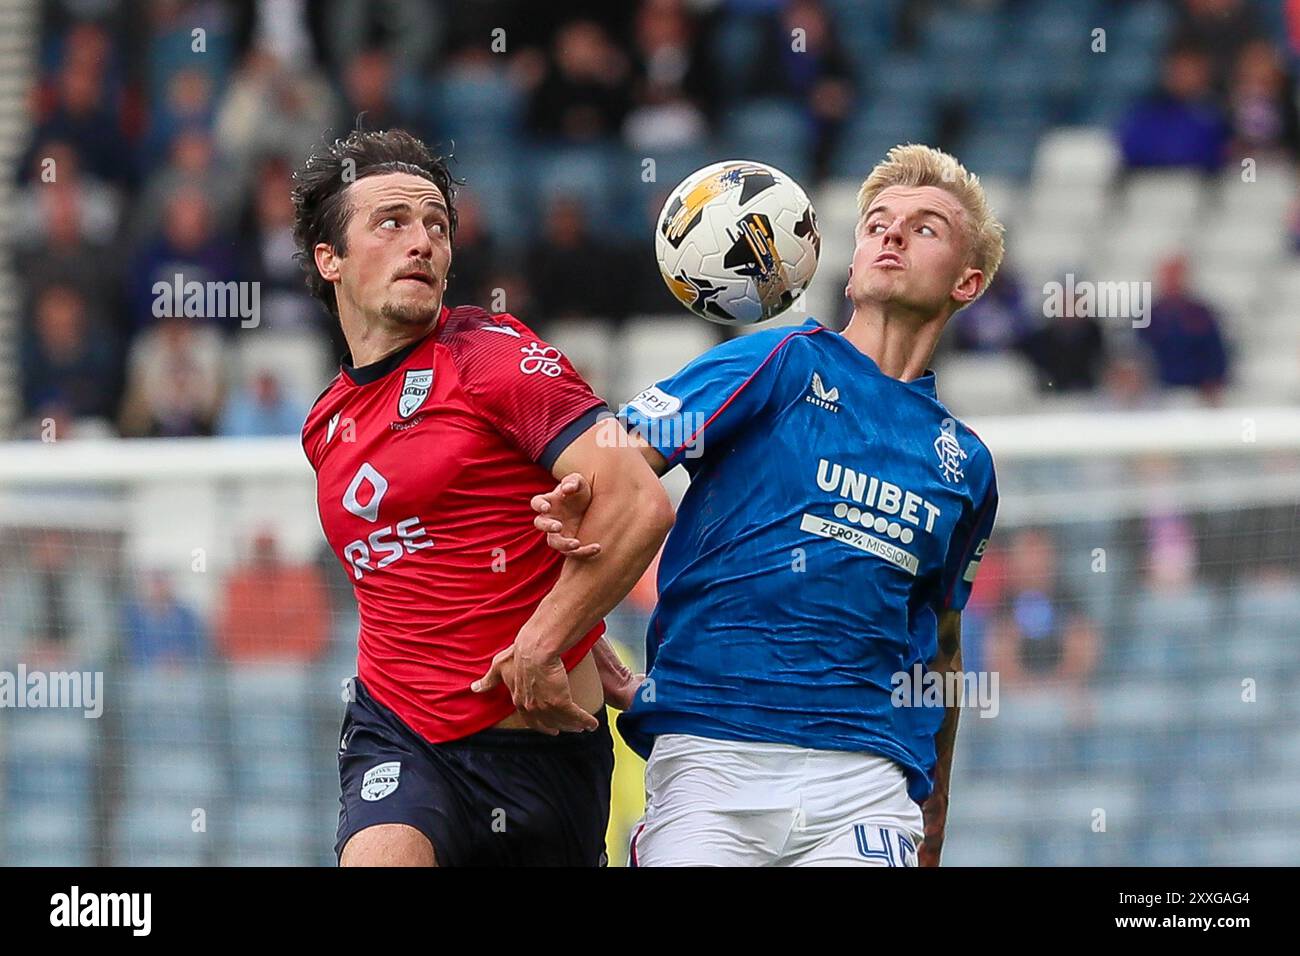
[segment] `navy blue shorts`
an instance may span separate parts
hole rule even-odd
[[[375,824],[400,823],[415,827],[431,840],[439,866],[598,866],[606,864],[605,837],[609,817],[613,758],[612,738],[603,707],[596,731],[547,735],[527,729],[489,729],[451,742],[429,743],[368,694],[359,680],[354,680],[355,700],[348,704],[342,727],[339,755],[341,791],[336,857],[352,835]]]

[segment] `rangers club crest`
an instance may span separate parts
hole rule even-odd
[[[946,419],[942,425],[940,434],[933,444],[945,480],[951,483],[956,483],[964,477],[961,462],[967,458],[955,435],[955,424],[952,419]]]
[[[398,411],[400,418],[406,419],[420,409],[427,398],[432,386],[434,373],[432,368],[419,370],[408,370],[405,374],[403,385],[398,403]]]

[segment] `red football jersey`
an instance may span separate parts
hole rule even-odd
[[[608,411],[563,355],[511,315],[464,307],[443,311],[433,332],[375,364],[355,369],[345,366],[309,411],[301,439],[317,476],[317,506],[325,536],[352,581],[360,612],[358,676],[371,694],[431,743],[461,738],[499,722],[515,710],[505,687],[475,695],[468,686],[486,671],[494,654],[507,647],[557,580],[564,560],[534,527],[530,498],[555,486],[550,467],[564,448]],[[569,670],[584,657],[605,630],[602,621],[562,657]]]

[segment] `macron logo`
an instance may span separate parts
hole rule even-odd
[[[327,445],[335,433],[340,418],[341,412],[336,412],[334,416],[329,420],[327,430]]]
[[[820,408],[836,413],[840,410],[839,403],[839,392],[837,387],[827,388],[818,372],[813,372],[810,384],[810,394],[805,394],[805,400]]]
[[[81,893],[78,886],[73,885],[68,893],[56,893],[51,898],[50,926],[58,927],[131,927],[134,936],[148,936],[151,931],[151,893]]]

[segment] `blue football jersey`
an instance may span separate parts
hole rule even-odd
[[[637,396],[621,412],[624,422],[692,476],[659,563],[657,603],[647,633],[648,680],[618,725],[632,749],[647,757],[656,734],[669,733],[883,754],[904,767],[912,800],[923,801],[933,787],[934,737],[945,715],[942,706],[893,706],[894,675],[927,665],[936,655],[938,613],[964,607],[994,520],[998,497],[991,455],[980,439],[937,400],[933,372],[908,383],[890,377],[844,337],[810,319],[799,327],[765,330],[723,343]]]

